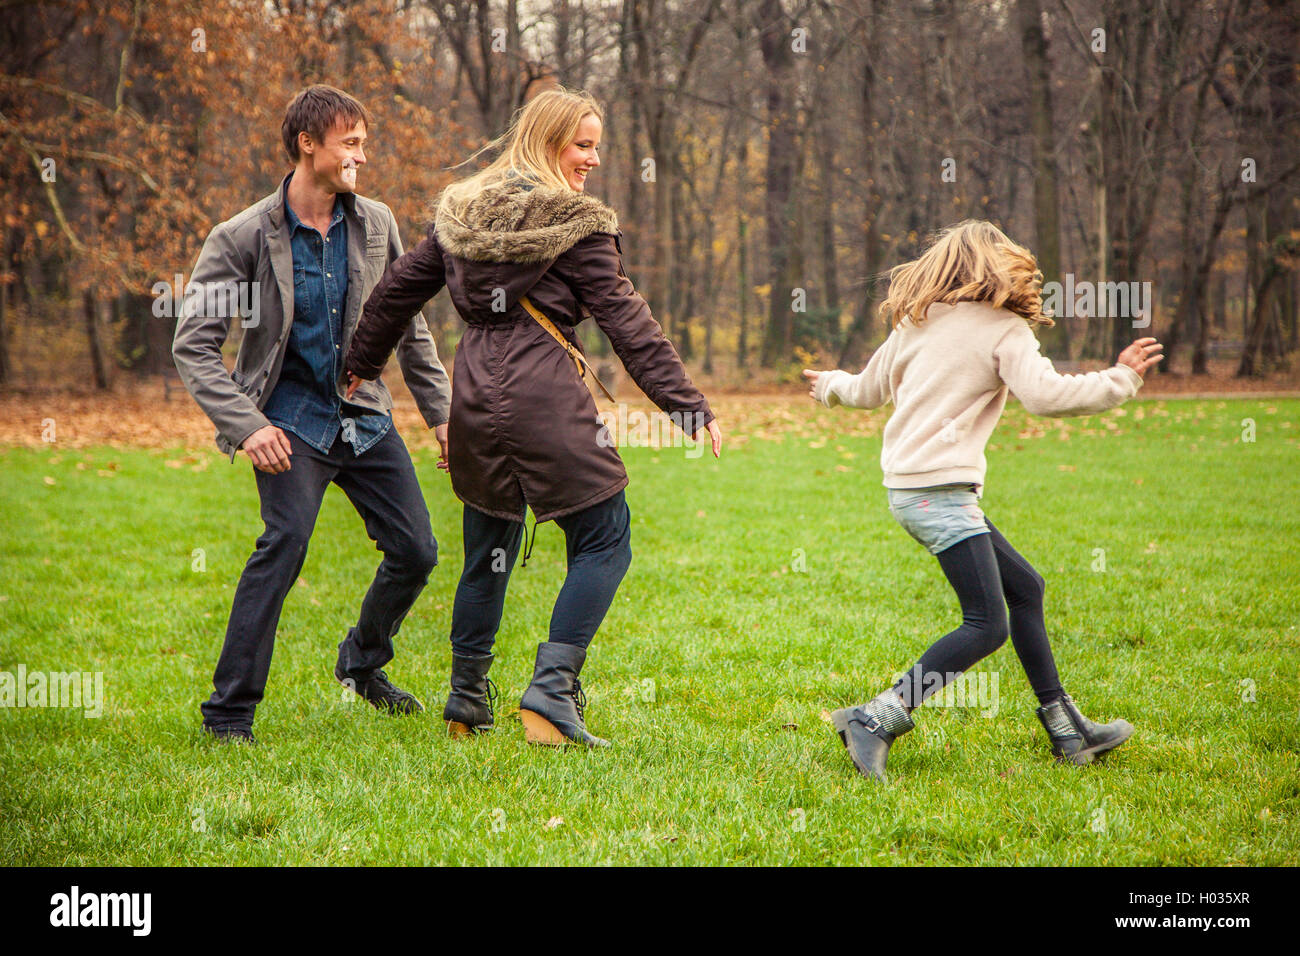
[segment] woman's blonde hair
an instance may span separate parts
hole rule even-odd
[[[880,316],[897,328],[906,317],[917,324],[924,321],[928,307],[935,302],[954,304],[960,301],[979,301],[1007,309],[1023,317],[1032,325],[1053,326],[1055,321],[1042,313],[1042,274],[1032,253],[1009,239],[1001,230],[987,221],[966,220],[939,231],[918,259],[897,266],[890,270],[888,296],[880,307]]]
[[[464,225],[461,215],[469,203],[485,191],[514,178],[539,186],[572,190],[560,167],[560,155],[576,136],[579,125],[586,116],[593,115],[603,122],[603,111],[595,99],[585,91],[555,87],[538,94],[516,112],[506,132],[477,151],[464,162],[470,162],[486,151],[499,149],[500,153],[487,167],[460,181],[447,186],[433,205]]]

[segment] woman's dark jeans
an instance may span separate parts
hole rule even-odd
[[[630,515],[622,489],[611,498],[583,510],[553,519],[565,532],[568,571],[552,613],[548,640],[587,648],[603,620],[631,561]],[[491,653],[502,616],[508,582],[523,538],[524,522],[496,518],[465,505],[463,512],[464,566],[455,597],[451,631],[452,650],[458,655],[479,656]]]

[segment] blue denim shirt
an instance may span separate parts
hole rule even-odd
[[[293,433],[318,450],[327,454],[342,430],[344,440],[350,442],[358,456],[379,441],[392,425],[391,415],[371,412],[341,401],[334,386],[341,372],[342,318],[348,291],[347,227],[341,203],[336,200],[332,220],[324,239],[316,229],[304,225],[288,204],[288,178],[284,185],[286,221],[290,228],[294,279],[294,314],[280,376],[263,412],[272,423]]]

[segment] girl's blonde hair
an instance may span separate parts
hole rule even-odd
[[[603,111],[595,99],[585,91],[556,87],[538,94],[516,112],[506,132],[480,149],[464,162],[470,162],[486,151],[500,148],[500,153],[486,168],[445,188],[433,206],[464,225],[461,217],[467,205],[485,191],[514,178],[539,186],[571,190],[559,164],[560,154],[572,142],[583,119],[591,114],[603,122]]]
[[[979,301],[1007,309],[1023,317],[1031,325],[1053,326],[1055,321],[1042,313],[1042,274],[1032,253],[1009,239],[1001,230],[987,221],[965,220],[937,233],[919,259],[891,268],[888,296],[880,307],[880,316],[897,328],[906,317],[916,324],[924,321],[928,307],[935,302],[954,304],[960,301]]]

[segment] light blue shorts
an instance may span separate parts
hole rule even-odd
[[[914,489],[887,489],[891,514],[909,534],[932,553],[936,554],[969,537],[989,532],[984,514],[979,505],[974,484],[962,483]]]

